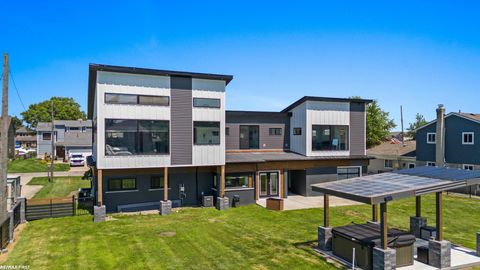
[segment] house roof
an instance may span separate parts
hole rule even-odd
[[[24,142],[36,142],[37,140],[37,139],[36,135],[19,136],[18,135],[15,137],[15,141]]]
[[[92,146],[92,133],[90,132],[66,132],[64,136],[64,141],[62,142],[57,142],[56,144],[60,146]]]
[[[315,101],[336,102],[355,102],[366,103],[370,103],[374,100],[367,99],[363,99],[345,98],[322,97],[313,96],[304,96],[290,105],[281,111],[283,112],[287,112],[307,101]]]
[[[283,151],[279,152],[262,152],[226,152],[226,163],[259,163],[273,161],[294,161],[321,160],[344,159],[368,159],[368,156],[335,156],[309,157],[299,154],[292,152],[287,152]]]
[[[138,74],[151,75],[174,76],[179,76],[195,78],[204,79],[221,80],[225,81],[226,85],[233,79],[233,75],[226,75],[206,73],[189,72],[181,71],[164,70],[133,67],[118,66],[97,64],[90,64],[89,67],[88,95],[88,117],[91,118],[93,114],[93,103],[94,99],[95,86],[97,79],[97,71],[103,71],[121,73]]]
[[[452,112],[445,115],[445,118],[452,116],[457,116],[465,119],[470,120],[477,123],[480,123],[480,114],[468,113],[462,113]],[[436,123],[436,119],[428,123],[423,126],[416,129],[416,131],[417,131],[426,127],[432,124]]]
[[[56,125],[63,125],[67,127],[92,127],[92,120],[55,120],[54,123]],[[37,125],[36,130],[39,131],[51,131],[51,122],[39,122]]]
[[[23,126],[21,126],[16,129],[16,133],[35,133],[35,131],[30,130]]]
[[[415,157],[416,155],[416,141],[405,141],[405,146],[400,143],[400,144],[393,143],[389,140],[367,150],[367,154],[370,155],[394,156]]]
[[[375,204],[437,192],[445,191],[472,185],[480,183],[480,170],[470,171],[453,168],[439,167],[432,167],[418,167],[411,169],[398,170],[393,172],[370,175],[342,180],[316,184],[311,185],[312,190],[369,204]]]

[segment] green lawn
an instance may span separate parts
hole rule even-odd
[[[90,181],[81,179],[78,175],[78,177],[54,177],[54,182],[49,182],[47,177],[34,177],[27,185],[41,185],[45,186],[33,197],[35,198],[56,198],[69,196],[73,192],[78,191],[79,188],[90,187]]]
[[[225,211],[197,208],[184,209],[168,216],[150,215],[121,216],[115,215],[114,220],[103,223],[93,224],[91,216],[85,216],[38,220],[28,223],[13,251],[9,255],[7,265],[30,265],[32,269],[335,269],[333,265],[326,262],[311,248],[316,245],[317,233],[317,226],[322,223],[323,213],[322,209],[315,209],[279,212],[270,211],[255,205],[250,205]],[[445,238],[453,242],[471,248],[475,248],[475,233],[480,230],[480,201],[466,198],[444,196],[444,210]],[[363,221],[370,218],[371,208],[365,205],[331,208],[331,218],[334,226]],[[409,218],[415,211],[414,199],[390,203],[389,208],[389,225],[404,228],[408,228]],[[430,223],[434,224],[434,196],[427,196],[422,203],[425,215],[429,218]]]
[[[9,161],[8,166],[8,173],[19,173],[42,172],[47,172],[49,163],[45,161],[34,158],[27,159],[18,159],[11,161]],[[69,164],[54,164],[54,171],[68,171],[70,168]]]

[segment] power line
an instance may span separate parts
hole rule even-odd
[[[13,83],[14,87],[16,91],[16,93],[22,106],[24,110],[25,112],[26,110],[26,108],[23,102],[23,100],[22,100],[17,87],[14,79],[11,70],[9,70],[9,73]]]

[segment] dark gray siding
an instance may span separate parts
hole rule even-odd
[[[226,150],[235,150],[240,149],[239,141],[240,125],[255,125],[259,126],[259,149],[289,149],[289,128],[290,118],[288,113],[262,112],[252,112],[226,111],[226,125],[229,129],[229,134],[226,138]],[[282,128],[282,135],[269,135],[269,128]]]
[[[136,174],[126,174],[111,176],[103,176],[103,183],[104,190],[103,199],[108,212],[117,212],[118,206],[136,204],[142,204],[149,203],[149,206],[145,206],[134,210],[151,209],[158,209],[160,200],[163,200],[163,190],[150,190],[150,178],[152,174],[144,174],[138,173]],[[185,206],[199,205],[201,203],[202,195],[212,195],[213,179],[215,173],[202,171],[195,167],[189,168],[170,168],[169,173],[169,199],[173,201],[174,205],[178,206],[180,202]],[[137,191],[121,192],[108,192],[108,179],[121,177],[135,177],[137,180]],[[186,194],[186,198],[180,201],[180,185],[184,185]]]
[[[306,171],[304,170],[290,170],[289,173],[289,183],[290,181],[289,190],[293,193],[305,196],[307,195],[306,180]]]
[[[417,131],[416,138],[416,157],[418,161],[431,161],[435,162],[436,157],[435,156],[435,144],[427,144],[427,133],[436,132],[436,125],[435,123],[421,129]]]
[[[237,195],[241,198],[239,203],[241,206],[255,203],[255,191],[252,187],[251,189],[233,190],[225,190],[225,196],[229,198],[230,207],[231,206],[232,206],[234,196]]]
[[[445,118],[445,124],[446,129],[445,136],[445,157],[447,163],[466,164],[480,164],[480,124],[455,115]],[[462,145],[462,132],[474,132],[474,145]]]
[[[365,103],[351,102],[350,105],[350,155],[365,155],[365,151],[366,143],[365,138],[366,134],[365,121]]]
[[[171,165],[188,165],[192,164],[192,90],[173,89],[173,85],[178,85],[178,87],[185,87],[185,83],[183,79],[178,82],[172,76],[171,105],[171,121],[170,125],[171,151]],[[191,87],[191,81],[190,83],[190,89]]]

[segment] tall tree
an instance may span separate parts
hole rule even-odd
[[[412,138],[414,141],[416,138],[416,130],[421,127],[427,124],[428,123],[425,119],[424,116],[418,113],[417,113],[415,118],[415,122],[411,123],[409,123],[409,127],[407,129],[407,136]]]
[[[23,121],[19,118],[17,116],[13,116],[11,119],[13,123],[15,129],[17,129],[22,126],[23,126]]]
[[[369,148],[379,144],[385,140],[390,135],[390,130],[396,127],[396,125],[393,120],[389,118],[389,113],[384,111],[379,107],[378,102],[375,100],[367,106],[366,113],[366,140],[367,148]]]
[[[86,116],[84,112],[80,110],[80,106],[73,98],[61,97],[53,97],[48,100],[43,101],[35,104],[31,104],[27,110],[21,114],[25,123],[27,123],[28,127],[35,127],[40,122],[51,122],[51,106],[53,101],[54,107],[54,116],[56,120],[69,120],[86,119]]]

